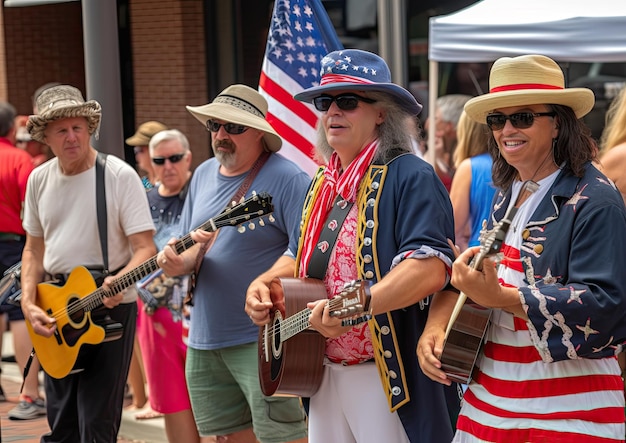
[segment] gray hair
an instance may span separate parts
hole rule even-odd
[[[436,108],[440,111],[442,120],[453,123],[455,130],[457,126],[465,104],[473,96],[462,94],[449,94],[437,98],[436,103]]]
[[[11,129],[15,126],[15,120],[17,113],[15,107],[9,103],[0,101],[0,137],[6,137],[9,133]]]
[[[157,145],[162,142],[171,140],[179,142],[183,148],[185,153],[190,151],[190,145],[188,140],[186,136],[180,131],[176,129],[167,129],[169,130],[164,130],[157,133],[150,139],[149,144],[149,148],[150,156],[153,155]]]
[[[368,92],[366,96],[376,101],[372,106],[376,106],[385,111],[385,116],[384,120],[378,127],[378,137],[379,143],[374,160],[376,162],[386,163],[401,153],[414,153],[412,138],[418,131],[407,127],[409,121],[417,123],[417,118],[399,106],[392,96],[383,92]],[[316,158],[324,163],[328,161],[334,150],[328,143],[325,132],[320,119],[317,128]]]

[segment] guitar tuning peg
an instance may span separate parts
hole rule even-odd
[[[238,230],[239,233],[244,233],[246,229],[243,225],[240,225],[237,230]]]
[[[254,230],[255,228],[255,224],[253,223],[249,223],[248,228],[250,230]]]
[[[266,226],[265,225],[265,223],[263,219],[261,217],[258,221],[258,224],[262,227]]]
[[[273,215],[270,214],[268,218],[268,219],[271,223],[275,222],[275,217],[274,219]]]
[[[252,196],[257,196],[257,192],[253,190],[251,193]]]

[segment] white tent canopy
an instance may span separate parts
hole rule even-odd
[[[561,62],[615,62],[626,61],[626,0],[483,0],[473,5],[450,15],[431,17],[429,25],[429,58],[430,62],[429,85],[429,116],[435,116],[435,103],[438,92],[438,62],[491,62],[503,56],[514,56],[526,54],[542,54]],[[434,146],[434,135],[429,134],[429,145]]]
[[[500,57],[536,53],[542,54],[559,61],[584,62],[600,61],[605,62],[626,61],[626,1],[622,0],[484,0],[453,14],[431,18],[429,26],[429,59],[436,61],[463,62],[490,62]]]

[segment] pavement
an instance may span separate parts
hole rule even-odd
[[[8,411],[17,405],[22,378],[17,363],[7,361],[13,354],[13,345],[10,331],[3,334],[2,356],[0,382],[8,401],[0,402],[0,442],[6,443],[11,442],[38,443],[42,434],[49,432],[49,428],[46,417],[29,420],[12,420],[7,417]],[[131,411],[124,411],[118,437],[118,443],[168,443],[165,432],[163,418],[154,418],[146,420],[136,420],[135,415],[142,410],[135,410]],[[125,399],[125,406],[130,405],[130,399]],[[40,381],[44,380],[40,372]]]

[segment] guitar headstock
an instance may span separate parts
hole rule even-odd
[[[329,300],[328,304],[330,311],[329,316],[343,319],[342,326],[353,326],[362,322],[367,321],[372,318],[370,310],[370,304],[371,296],[369,288],[370,282],[359,280],[355,280],[345,284],[341,292]]]
[[[253,193],[253,195],[241,202],[228,207],[212,220],[217,228],[224,226],[239,226],[239,232],[245,231],[244,223],[259,219],[259,225],[263,226],[265,222],[260,218],[269,214],[269,221],[275,221],[271,215],[274,209],[271,195],[265,192],[260,193]],[[248,228],[254,230],[254,224],[249,222]]]

